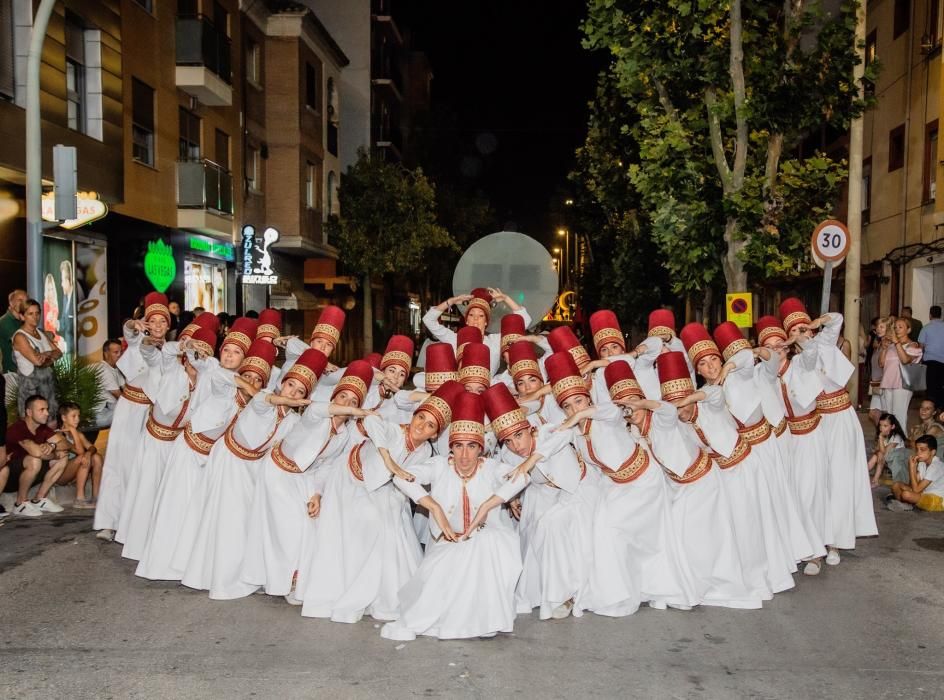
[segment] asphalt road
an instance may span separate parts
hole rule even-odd
[[[487,640],[448,642],[424,639],[404,645],[380,639],[378,625],[368,618],[355,626],[305,619],[281,600],[258,595],[237,601],[218,602],[176,584],[147,582],[132,575],[134,564],[120,557],[120,547],[93,538],[90,515],[68,512],[36,521],[8,520],[0,529],[0,696],[6,698],[56,697],[111,698],[521,697],[762,698],[944,698],[944,514],[879,512],[880,537],[866,540],[818,578],[796,577],[797,587],[756,612],[706,608],[686,612],[643,609],[633,616],[617,620],[593,616],[542,623],[534,616],[519,616],[513,635]]]

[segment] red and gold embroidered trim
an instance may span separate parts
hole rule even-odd
[[[506,350],[508,346],[516,342],[524,336],[522,334],[514,333],[509,333],[501,337],[500,347],[502,351]]]
[[[566,401],[569,397],[579,394],[583,394],[589,397],[590,393],[585,382],[581,376],[574,375],[562,378],[553,384],[553,392],[556,400],[559,405]]]
[[[821,414],[826,414],[837,413],[851,407],[851,402],[848,392],[844,387],[834,392],[828,394],[824,392],[817,396],[816,403],[817,411]]]
[[[248,335],[239,331],[231,331],[224,337],[223,345],[229,344],[233,344],[239,347],[244,353],[247,352],[251,344],[251,340]]]
[[[417,411],[425,411],[432,415],[438,424],[440,433],[451,421],[451,408],[447,402],[440,397],[436,396],[430,396],[420,405]]]
[[[770,337],[776,337],[785,341],[788,339],[786,333],[781,327],[771,326],[761,330],[758,335],[758,344],[763,345]]]
[[[339,393],[344,390],[352,391],[358,399],[358,405],[362,404],[367,392],[367,385],[360,377],[349,375],[341,378],[332,393],[332,399]]]
[[[167,306],[159,303],[157,304],[152,304],[146,307],[144,317],[145,322],[150,319],[154,315],[162,315],[170,324],[170,313]]]
[[[256,334],[256,338],[267,338],[274,339],[280,335],[280,330],[275,324],[260,324],[257,329]]]
[[[469,441],[478,443],[484,447],[484,425],[476,421],[464,420],[459,421],[453,421],[450,426],[450,433],[449,444],[451,445],[456,442],[461,441]]]
[[[389,351],[383,355],[381,363],[381,370],[383,370],[390,366],[394,365],[402,367],[409,374],[412,363],[412,357],[403,351]]]
[[[427,372],[425,378],[425,386],[427,391],[432,391],[439,387],[447,381],[458,381],[458,371],[443,371],[441,372]]]
[[[270,453],[273,461],[279,468],[286,472],[296,474],[302,473],[302,471],[295,462],[286,456],[282,448],[282,441],[280,440],[274,444]]]
[[[670,401],[687,396],[694,392],[694,386],[690,377],[683,377],[685,378],[674,379],[667,381],[661,383],[660,387],[663,400]]]
[[[772,428],[766,418],[762,417],[757,423],[747,426],[743,426],[739,425],[738,430],[741,437],[751,445],[761,444],[769,438],[772,432]]]
[[[184,430],[184,439],[188,446],[194,451],[204,456],[208,456],[214,444],[219,438],[212,439],[208,438],[202,433],[194,433],[189,424]]]
[[[779,437],[786,431],[788,427],[787,419],[788,418],[784,417],[777,426],[773,428],[775,436]]]
[[[647,334],[647,337],[662,336],[674,336],[675,334],[674,330],[667,326],[658,325],[650,328]]]
[[[499,416],[491,422],[492,429],[495,433],[499,442],[501,442],[518,431],[530,427],[530,424],[523,409],[519,407]]]
[[[360,451],[365,443],[361,442],[350,451],[348,458],[348,468],[355,479],[362,482],[364,481],[363,472],[363,468],[360,456]]]
[[[534,360],[525,359],[515,362],[510,369],[510,373],[514,381],[516,381],[525,376],[533,376],[543,381],[543,379],[538,362]]]
[[[696,365],[702,358],[713,355],[720,357],[721,353],[716,343],[710,339],[704,339],[694,343],[687,350],[689,358],[693,365]]]
[[[153,437],[161,441],[170,442],[174,441],[181,432],[181,429],[164,425],[155,420],[151,414],[149,413],[146,423],[146,431]]]
[[[807,312],[803,311],[796,311],[787,315],[782,324],[786,332],[789,332],[792,327],[800,323],[804,323],[808,324],[811,323],[811,319]]]
[[[482,383],[488,386],[491,379],[490,368],[474,365],[461,366],[458,373],[460,382],[464,385],[470,383]]]
[[[254,356],[244,357],[244,359],[237,370],[240,375],[244,372],[251,372],[256,374],[263,379],[264,383],[268,381],[271,371],[271,367],[267,361],[260,357]]]
[[[121,389],[122,396],[132,402],[142,405],[150,405],[151,401],[142,389],[126,383]]]
[[[751,347],[750,342],[746,339],[742,338],[740,339],[736,339],[725,347],[722,352],[724,360],[727,361],[731,359],[736,353],[746,349],[750,351]]]
[[[742,462],[751,453],[751,445],[739,436],[736,442],[735,446],[730,455],[726,457],[714,451],[709,454],[723,470],[732,468]]]
[[[788,417],[785,419],[792,435],[802,435],[810,433],[817,428],[822,417],[815,411],[802,416]]]
[[[610,327],[605,327],[597,331],[593,337],[593,344],[598,353],[601,346],[611,342],[616,343],[621,347],[624,352],[626,348],[624,339],[622,334],[618,329]]]
[[[634,379],[627,378],[619,380],[609,387],[609,393],[612,400],[616,401],[627,398],[632,397],[644,398],[644,395],[638,382]]]
[[[314,328],[311,335],[311,339],[315,339],[317,336],[323,338],[337,345],[340,339],[340,331],[335,327],[326,323],[319,323]]]
[[[195,339],[191,337],[190,340],[190,345],[194,351],[201,353],[207,357],[212,357],[214,354],[214,349],[210,344],[204,341]]]
[[[585,366],[591,362],[591,358],[586,350],[583,346],[580,345],[569,348],[568,350],[575,362],[579,370],[582,372]]]
[[[665,474],[673,481],[680,484],[690,484],[701,478],[710,471],[712,462],[708,453],[703,450],[699,450],[699,455],[681,477],[670,470],[665,469]]]
[[[280,423],[287,413],[287,409],[282,406],[278,406],[276,414],[276,422],[271,432],[257,449],[250,449],[240,444],[235,438],[233,433],[236,424],[236,420],[233,421],[224,433],[224,443],[231,452],[239,458],[250,461],[256,461],[264,457],[268,449],[268,445],[274,437],[278,429]]]
[[[606,466],[594,453],[589,435],[585,436],[589,459],[597,465],[606,476],[616,483],[624,484],[634,481],[648,468],[650,461],[648,452],[637,445],[629,457],[616,469]]]

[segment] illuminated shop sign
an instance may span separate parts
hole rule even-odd
[[[108,210],[106,204],[99,199],[97,192],[78,192],[76,196],[77,212],[77,218],[59,222],[60,228],[69,229],[75,229],[94,221],[102,218],[106,215]],[[42,196],[41,215],[44,220],[52,222],[58,222],[55,216],[55,200],[53,192],[47,192]]]
[[[280,234],[275,228],[269,227],[263,231],[260,246],[255,234],[255,228],[249,224],[242,228],[242,244],[241,248],[242,270],[241,280],[243,284],[256,285],[273,285],[279,283],[279,277],[273,269],[270,247],[279,240]]]

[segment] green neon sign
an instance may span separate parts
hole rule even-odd
[[[214,241],[203,238],[191,236],[189,239],[189,249],[195,251],[211,256],[231,261],[235,260],[234,245],[227,243]]]
[[[156,291],[164,293],[173,281],[176,275],[176,263],[173,256],[173,249],[161,240],[149,242],[147,252],[144,258],[144,268],[146,276]]]

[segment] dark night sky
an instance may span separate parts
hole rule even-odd
[[[592,96],[602,56],[593,56],[581,47],[579,24],[586,12],[583,2],[536,2],[532,0],[479,0],[462,4],[437,0],[397,0],[393,11],[402,29],[410,31],[412,47],[427,52],[433,71],[433,103],[455,113],[458,148],[454,155],[456,172],[475,173],[472,183],[488,196],[497,213],[500,224],[515,225],[518,230],[538,238],[549,238],[554,223],[549,211],[572,166],[575,148],[583,142],[587,118],[587,102]]]

